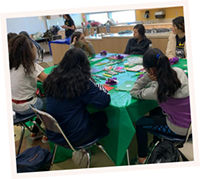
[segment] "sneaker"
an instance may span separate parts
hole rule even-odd
[[[43,143],[48,143],[48,138],[47,137],[43,135],[42,140]]]
[[[29,137],[29,139],[34,140],[42,137],[44,135],[39,132],[37,133],[31,133]]]
[[[135,158],[131,159],[130,164],[132,165],[145,164],[147,159],[147,157],[140,159],[142,158],[139,159],[137,155]]]

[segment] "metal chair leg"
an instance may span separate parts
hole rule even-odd
[[[50,168],[49,170],[51,170],[53,166],[55,155],[57,150],[57,146],[56,143],[54,147],[53,154]]]
[[[89,152],[86,151],[88,160],[87,168],[91,167],[90,166],[90,156]]]
[[[17,153],[17,156],[20,152],[20,151],[23,139],[25,131],[25,127],[21,125],[21,134],[20,138],[19,145]]]
[[[129,150],[128,148],[126,152],[127,156],[127,162],[129,166],[130,164],[130,159]]]
[[[100,148],[103,153],[104,151],[104,155],[105,153],[107,157],[113,162],[112,160],[105,150],[102,145],[98,144],[94,144],[99,148]]]

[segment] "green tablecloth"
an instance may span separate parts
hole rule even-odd
[[[111,102],[109,106],[105,110],[108,117],[108,122],[107,126],[108,126],[110,130],[110,134],[102,140],[103,145],[106,151],[117,166],[122,165],[127,163],[123,160],[126,155],[126,151],[135,133],[135,129],[132,122],[134,122],[154,108],[158,106],[157,101],[132,99],[129,92],[119,91],[113,89],[109,91],[111,98]],[[112,77],[117,77],[118,84],[113,87],[117,87],[122,84],[126,81],[136,81],[138,76],[133,76],[137,72],[130,72],[126,71],[125,73],[120,73]],[[71,157],[71,151],[58,146],[58,151],[55,158],[55,162],[60,162],[65,160]],[[186,63],[187,65],[187,60],[181,59],[178,64],[174,65],[186,70],[187,68]],[[91,62],[91,68],[95,67],[102,70],[103,66],[98,66],[94,65],[99,62]],[[88,109],[90,113],[97,111],[92,105],[88,105]],[[44,70],[45,73],[49,74],[54,67],[49,67]],[[117,66],[123,67],[125,61],[120,64],[117,64]],[[38,82],[38,88],[42,88],[42,84]],[[104,84],[106,80],[102,80],[98,83]],[[98,75],[102,75],[103,71],[96,73]],[[51,142],[51,148],[54,146]]]

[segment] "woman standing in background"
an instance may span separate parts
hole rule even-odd
[[[65,34],[66,38],[69,38],[75,30],[76,29],[75,24],[73,20],[69,14],[65,14],[64,16],[63,14],[63,17],[65,20],[64,24],[66,25],[60,26],[65,29]]]

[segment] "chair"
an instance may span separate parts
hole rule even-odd
[[[32,121],[31,119],[36,116],[35,115],[34,113],[26,115],[21,115],[17,113],[16,113],[15,117],[13,123],[14,121],[14,125],[20,125],[21,127],[21,133],[19,145],[17,152],[17,156],[20,152],[20,151],[24,135],[25,131],[25,127],[26,128],[31,132],[31,128],[26,125],[26,122],[31,121],[32,123]]]
[[[157,131],[149,130],[147,131],[153,135],[157,136],[161,141],[167,140],[172,142],[177,148],[182,148],[187,141],[191,141],[192,139],[191,129],[192,131],[191,121],[190,124],[187,130],[186,136],[171,136],[167,134],[160,133]],[[180,152],[182,157],[185,161],[189,161],[181,151],[179,149],[179,153]],[[154,144],[157,145],[157,144],[158,143]]]
[[[66,141],[68,145],[63,147],[70,149],[71,149],[74,151],[82,150],[86,152],[87,153],[87,157],[88,163],[87,168],[89,168],[90,164],[90,154],[87,150],[93,146],[95,145],[101,149],[107,156],[110,160],[111,159],[106,152],[103,147],[99,144],[97,142],[108,135],[109,133],[109,128],[106,132],[106,130],[100,134],[96,136],[92,139],[86,143],[83,144],[79,146],[74,147],[70,142],[66,136],[56,120],[56,119],[46,112],[42,111],[41,111],[37,109],[32,105],[30,105],[31,108],[42,122],[43,122],[45,127],[50,131],[58,133],[61,133],[64,138]],[[53,151],[53,156],[51,164],[51,168],[53,165],[53,163],[55,156],[57,148],[57,145],[59,145],[59,144],[55,144]]]
[[[52,40],[55,40],[62,39],[62,36],[60,35],[53,35]]]

